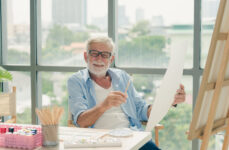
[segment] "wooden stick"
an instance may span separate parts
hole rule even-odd
[[[225,73],[226,71],[229,58],[229,38],[228,38],[225,45],[222,59],[221,60],[220,70],[219,70],[217,78],[216,85],[210,108],[208,115],[208,117],[205,130],[204,129],[204,133],[203,140],[201,146],[201,150],[207,150],[208,143],[210,138],[213,124],[214,118],[215,118],[216,110],[218,104],[219,98],[223,83],[225,77]]]
[[[127,91],[130,84],[130,80],[129,80],[125,90],[125,94],[127,94]]]
[[[41,109],[42,113],[43,116],[46,121],[47,124],[45,125],[50,125],[50,120],[47,118],[49,118],[47,113],[46,112],[46,108],[42,108],[44,109]]]
[[[53,124],[53,118],[51,112],[51,107],[47,107],[46,109],[46,113],[49,119],[50,124]]]
[[[224,137],[223,148],[221,149],[226,150],[228,150],[229,140],[229,120],[227,120],[226,123],[227,127],[226,128],[225,136]],[[229,116],[229,111],[228,109],[227,116],[228,118]]]
[[[45,119],[43,117],[42,113],[39,109],[35,108],[37,109],[35,110],[42,124],[46,124]]]
[[[54,115],[55,113],[54,119],[55,117],[54,122],[57,123],[58,122],[58,118],[57,113],[58,115],[58,109],[60,109],[56,106],[54,106]]]
[[[63,108],[59,108],[59,111],[57,123],[59,122],[64,111],[64,109]]]
[[[227,126],[224,138],[223,146],[222,150],[228,150],[229,140],[229,123],[227,120]]]
[[[45,107],[41,109],[40,110],[36,108],[36,113],[38,116],[43,126],[44,125],[58,125],[59,122],[63,113],[64,113],[64,109],[61,107],[55,106],[53,107]]]
[[[43,122],[44,121],[40,118],[42,118],[40,114],[39,115],[39,111],[36,107],[35,111],[38,117],[42,124]]]
[[[226,0],[221,0],[216,19],[216,21],[213,34],[212,37],[208,55],[205,67],[203,74],[203,76],[196,102],[191,124],[190,126],[188,139],[190,140],[194,139],[194,138],[193,134],[196,128],[196,126],[198,122],[199,116],[203,102],[204,95],[207,87],[210,71],[210,70],[212,66],[212,62],[215,54],[217,41],[217,37],[220,31],[220,29],[222,22],[224,14],[225,4],[226,4]]]

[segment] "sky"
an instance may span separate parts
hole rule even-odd
[[[140,8],[144,10],[144,18],[151,21],[153,16],[163,16],[164,21],[165,25],[180,24],[184,24],[188,23],[192,25],[194,16],[194,0],[119,0],[117,5],[124,5],[126,10],[126,14],[129,18],[131,22],[135,22],[135,13],[136,9]],[[13,17],[13,21],[15,24],[24,23],[29,23],[29,0],[12,0]],[[99,17],[107,16],[107,0],[87,0],[87,6],[88,22],[91,22],[92,18]],[[42,14],[42,22],[51,22],[52,0],[41,0]],[[208,0],[203,0],[206,1]]]

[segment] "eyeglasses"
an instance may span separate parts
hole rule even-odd
[[[93,57],[98,57],[100,55],[103,57],[101,58],[106,58],[106,59],[110,58],[111,54],[110,52],[100,52],[96,50],[89,50],[89,55]]]

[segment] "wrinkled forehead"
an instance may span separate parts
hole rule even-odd
[[[92,50],[103,51],[112,52],[112,46],[106,43],[100,42],[94,42],[89,45],[88,46],[88,50]]]

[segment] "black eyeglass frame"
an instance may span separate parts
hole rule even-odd
[[[98,57],[100,54],[102,58],[106,58],[107,59],[111,57],[112,55],[112,53],[110,52],[102,52],[95,50],[88,50],[89,55],[93,57]],[[95,53],[91,54],[93,53],[91,52],[97,52]],[[94,54],[94,55],[93,56],[93,54]]]

